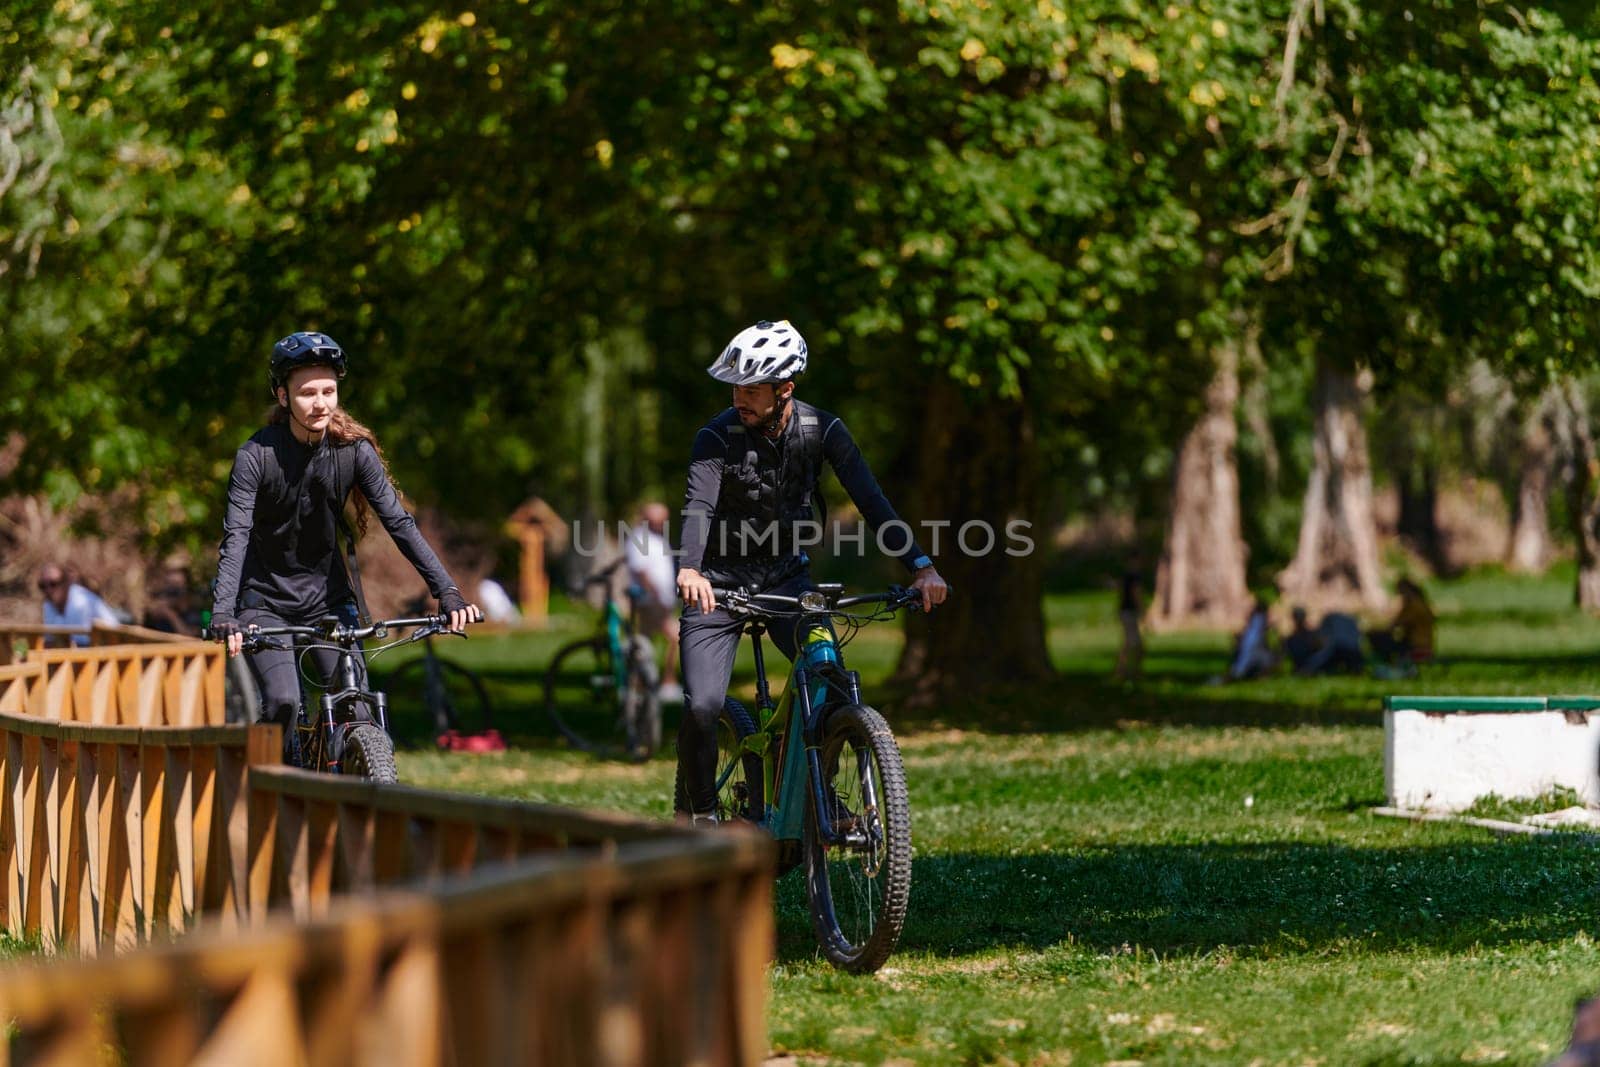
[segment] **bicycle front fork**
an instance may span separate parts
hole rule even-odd
[[[347,694],[332,694],[324,693],[321,698],[321,727],[328,756],[327,765],[331,772],[337,773],[341,767],[344,732],[352,723],[348,722],[340,723],[337,709]],[[373,720],[387,735],[389,731],[386,694],[379,692],[361,692],[361,701],[369,703]]]

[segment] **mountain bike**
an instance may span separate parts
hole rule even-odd
[[[369,687],[358,665],[363,657],[362,641],[386,638],[390,630],[414,628],[412,633],[366,652],[369,662],[388,650],[451,631],[447,614],[377,621],[367,626],[349,626],[330,614],[313,626],[248,626],[244,631],[244,652],[277,649],[299,653],[302,700],[285,747],[288,763],[306,769],[366,778],[389,785],[398,782],[393,743],[388,731],[386,695]],[[316,648],[338,652],[337,667],[321,695],[315,720],[307,713],[307,684],[316,684],[305,669],[304,658]]]
[[[654,647],[649,638],[637,632],[637,606],[643,592],[636,584],[628,588],[629,609],[626,616],[609,591],[611,576],[624,561],[619,560],[586,580],[586,586],[599,584],[608,589],[598,632],[569,643],[555,653],[544,680],[545,711],[558,732],[577,748],[605,756],[618,756],[642,761],[653,755],[661,743],[661,709],[658,691],[659,676]]]
[[[840,584],[823,584],[796,597],[734,590],[716,591],[717,600],[732,616],[746,618],[754,656],[757,694],[755,716],[740,702],[729,697],[718,725],[717,814],[720,821],[745,820],[771,833],[779,842],[780,874],[803,863],[810,916],[822,952],[839,969],[858,973],[875,972],[893,952],[905,921],[911,882],[911,821],[906,779],[899,750],[886,719],[862,701],[859,674],[846,668],[839,652],[866,623],[889,619],[901,608],[920,609],[921,593],[895,586],[883,593],[844,597]],[[761,637],[774,626],[793,626],[798,653],[782,695],[776,703],[771,699]],[[682,778],[676,784],[676,808],[689,810]]]

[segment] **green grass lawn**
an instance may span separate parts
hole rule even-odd
[[[911,909],[900,953],[873,977],[841,976],[816,957],[798,876],[779,882],[777,963],[771,975],[770,1035],[774,1052],[822,1062],[1352,1064],[1545,1062],[1564,1044],[1574,998],[1600,990],[1600,955],[1592,940],[1600,907],[1600,852],[1580,838],[1502,839],[1472,828],[1381,819],[1368,811],[1383,801],[1380,697],[1387,692],[1600,693],[1600,624],[1570,609],[1571,571],[1536,581],[1483,576],[1433,586],[1442,662],[1415,681],[1277,678],[1227,687],[1206,684],[1224,665],[1227,635],[1187,634],[1152,638],[1143,683],[1126,687],[1107,681],[1119,641],[1110,594],[1051,598],[1047,609],[1058,684],[993,694],[912,723],[894,715],[910,774],[916,856]],[[559,642],[581,630],[582,618],[564,616],[550,634],[465,641],[447,651],[485,670],[518,750],[498,756],[442,755],[419,746],[403,754],[401,777],[416,784],[664,816],[669,804],[670,756],[639,767],[599,763],[558,748],[537,716],[537,672]],[[894,626],[863,634],[846,654],[879,692],[899,644]],[[407,703],[392,693],[404,734]]]

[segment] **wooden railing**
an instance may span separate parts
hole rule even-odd
[[[44,647],[45,640],[91,632],[59,627],[11,627],[0,631],[0,664],[41,663],[45,671],[29,683],[41,689],[9,708],[67,721],[108,725],[196,727],[222,724],[227,720],[224,690],[225,654],[220,644],[187,639],[140,628],[97,624],[92,631],[93,646]],[[26,649],[21,658],[10,656],[16,649]]]
[[[110,964],[62,964],[0,971],[0,1016],[12,1020],[11,1054],[15,1062],[104,1063],[111,1048],[127,1063],[312,1064],[758,1064],[764,1056],[765,964],[772,948],[769,850],[755,834],[730,833],[627,842],[608,856],[565,854],[533,856],[442,883],[428,891],[396,890],[340,899],[323,918],[300,921],[280,918],[236,936],[200,935]]]
[[[29,652],[52,647],[70,647],[74,638],[87,636],[89,645],[98,646],[143,643],[165,643],[183,639],[170,633],[136,625],[95,621],[90,627],[12,623],[0,623],[0,666],[19,661]]]
[[[282,768],[276,727],[94,725],[67,721],[82,709],[140,709],[167,699],[150,677],[167,677],[121,647],[33,652],[28,662],[0,668],[0,920],[13,935],[38,938],[45,951],[118,957],[0,968],[1,1062],[417,1063],[746,1064],[764,1054],[765,964],[772,951],[771,841],[756,833],[699,834],[665,823],[395,787]],[[154,652],[172,663],[189,654],[175,645]]]
[[[0,624],[0,666],[20,662],[31,652],[51,647],[65,647],[71,644],[73,638],[91,633],[82,627],[17,624]]]
[[[36,680],[42,678],[44,670],[42,664],[32,663],[0,665],[0,713],[19,714],[41,714],[40,708],[30,706],[29,700],[42,700],[43,686],[35,684]]]
[[[124,949],[187,930],[202,914],[235,919],[249,907],[247,867],[249,816],[247,766],[277,761],[280,743],[276,727],[244,726],[151,730],[122,726],[80,726],[29,715],[0,714],[0,920],[14,937],[38,937],[46,951],[69,948],[89,956],[109,947]]]
[[[137,625],[95,621],[90,628],[90,644],[96,646],[128,644],[165,643],[185,640],[184,636]]]
[[[219,644],[194,640],[81,648],[52,648],[28,653],[28,661],[44,665],[42,706],[49,717],[65,721],[111,725],[191,727],[222,724],[227,720],[224,692],[225,653]]]

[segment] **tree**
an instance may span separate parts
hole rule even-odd
[[[1512,500],[1512,528],[1508,543],[1506,566],[1510,571],[1525,573],[1543,573],[1553,557],[1554,550],[1549,521],[1548,505],[1558,458],[1559,431],[1557,427],[1561,398],[1559,390],[1547,388],[1528,408],[1520,422],[1517,446],[1517,479]]]
[[[1348,110],[1359,102],[1373,147],[1366,173],[1342,204],[1347,227],[1365,244],[1366,272],[1392,326],[1368,349],[1377,377],[1436,382],[1480,356],[1517,387],[1532,394],[1563,373],[1589,364],[1600,284],[1600,252],[1591,236],[1600,230],[1600,206],[1592,194],[1600,169],[1592,117],[1600,100],[1594,75],[1599,57],[1593,12],[1568,4],[1525,11],[1483,3],[1442,4],[1439,16],[1422,26],[1404,9],[1379,4],[1348,12],[1346,33],[1325,35],[1337,64],[1348,71]],[[1585,605],[1600,605],[1600,573],[1587,564],[1580,568],[1579,595]],[[1585,496],[1573,513],[1588,514],[1593,508]],[[1551,12],[1565,7],[1575,30]]]
[[[1235,410],[1239,395],[1238,353],[1223,346],[1216,354],[1217,371],[1205,394],[1205,411],[1198,423],[1185,435],[1173,473],[1168,528],[1149,615],[1154,626],[1170,625],[1198,620],[1217,625],[1231,625],[1244,615],[1249,603],[1235,446],[1237,437]]]

